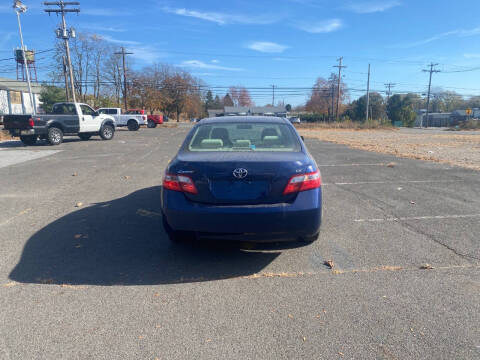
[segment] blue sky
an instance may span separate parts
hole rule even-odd
[[[165,0],[136,2],[123,0],[108,0],[100,1],[82,0],[80,16],[68,15],[67,22],[79,30],[97,33],[114,45],[124,45],[133,52],[134,67],[139,68],[154,62],[164,62],[183,67],[213,87],[240,85],[252,88],[268,87],[273,84],[279,87],[276,99],[297,105],[305,100],[307,90],[299,89],[281,90],[282,87],[309,88],[318,76],[328,77],[339,56],[344,56],[344,80],[351,90],[351,99],[359,96],[366,87],[367,67],[370,62],[372,67],[371,86],[373,90],[385,90],[384,83],[396,83],[394,91],[424,91],[428,82],[428,74],[421,72],[431,62],[439,63],[438,69],[443,71],[434,75],[433,86],[467,95],[480,95],[480,0],[447,1],[379,0],[285,0],[173,1]],[[27,47],[39,50],[52,48],[57,18],[46,14],[40,1],[24,1],[30,10],[21,17]],[[15,15],[11,8],[11,1],[1,0],[0,6],[0,58],[9,58],[19,42]],[[271,95],[263,90],[252,90],[252,96],[257,105],[271,102]],[[0,76],[14,77],[14,62],[0,60]],[[40,78],[44,78],[50,59],[39,54]]]

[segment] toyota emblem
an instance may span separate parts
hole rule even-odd
[[[246,169],[242,168],[238,168],[233,171],[233,176],[238,179],[242,179],[246,177],[248,173],[248,171]]]

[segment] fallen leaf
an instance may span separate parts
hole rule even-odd
[[[386,165],[386,166],[390,168],[392,168],[396,166],[396,163],[395,162],[391,162]]]
[[[288,314],[289,319],[290,318],[293,318],[293,315],[292,314]]]
[[[143,336],[139,336],[139,339],[143,339],[144,337]]]
[[[71,175],[74,177],[78,175],[78,174],[76,172]]]
[[[159,293],[155,293],[154,296],[157,297],[161,295]]]
[[[434,267],[430,264],[427,263],[425,264],[421,266],[420,265],[420,269],[428,270],[430,269],[434,269]]]
[[[75,234],[74,237],[76,239],[78,239],[82,237],[82,234]]]
[[[211,339],[206,339],[206,342],[211,342],[213,340]]]
[[[15,286],[19,283],[12,281],[10,282],[9,282],[5,284],[1,285],[4,287],[10,287]]]
[[[324,262],[324,265],[328,266],[331,270],[332,269],[334,268],[334,264],[333,260],[328,260]]]
[[[83,205],[83,203],[81,202],[77,202],[75,205],[75,207],[82,207]]]
[[[124,176],[124,179],[129,179],[131,177],[129,176]]]
[[[413,205],[417,203],[414,201],[410,201],[410,205],[411,204]]]
[[[304,343],[306,341],[306,337],[304,335],[303,339]]]
[[[341,356],[344,356],[344,353],[340,352],[337,353]]]

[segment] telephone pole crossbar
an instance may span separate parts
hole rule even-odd
[[[346,68],[346,66],[342,65],[343,56],[336,60],[339,61],[339,65],[332,66],[338,68],[338,79],[337,92],[336,111],[336,119],[338,122],[339,118],[339,108],[340,96],[341,88],[340,90],[341,82],[341,72],[342,68]]]
[[[76,36],[75,29],[72,28],[68,29],[66,24],[65,15],[67,13],[79,13],[81,9],[77,8],[65,8],[68,6],[75,6],[80,5],[80,2],[74,1],[70,2],[60,1],[54,2],[44,2],[43,4],[46,6],[56,6],[60,8],[56,9],[48,8],[43,10],[50,15],[52,13],[61,14],[62,20],[61,28],[56,29],[57,38],[64,40],[67,60],[67,64],[69,72],[70,84],[71,97],[74,103],[76,99],[74,83],[74,78],[69,46],[69,38],[75,38]],[[66,87],[66,93],[68,94],[68,89]],[[64,74],[66,75],[66,71]],[[67,96],[68,101],[68,95]]]
[[[428,120],[429,114],[429,108],[430,96],[431,88],[432,74],[440,72],[440,70],[437,70],[433,68],[439,64],[437,63],[432,63],[429,65],[430,69],[425,69],[421,70],[424,72],[429,72],[429,81],[427,97],[426,112],[425,118],[427,127],[428,127],[429,123],[429,118]],[[422,116],[421,127],[425,126],[424,125],[424,121]]]
[[[391,95],[392,94],[391,89],[392,88],[397,84],[395,83],[387,83],[383,85],[385,85],[385,86],[388,90],[386,91],[387,99],[387,104]]]
[[[124,47],[121,47],[121,51],[119,52],[118,52],[113,53],[117,55],[122,55],[123,72],[123,76],[124,80],[123,79],[124,85],[124,103],[125,111],[129,110],[128,109],[128,97],[127,90],[128,92],[127,83],[126,65],[125,56],[127,55],[134,54],[131,52],[127,52]]]

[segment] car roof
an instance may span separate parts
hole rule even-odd
[[[222,117],[217,117],[205,118],[200,120],[199,124],[213,124],[218,123],[239,122],[247,122],[280,123],[285,123],[286,119],[285,118],[269,116],[220,116]]]

